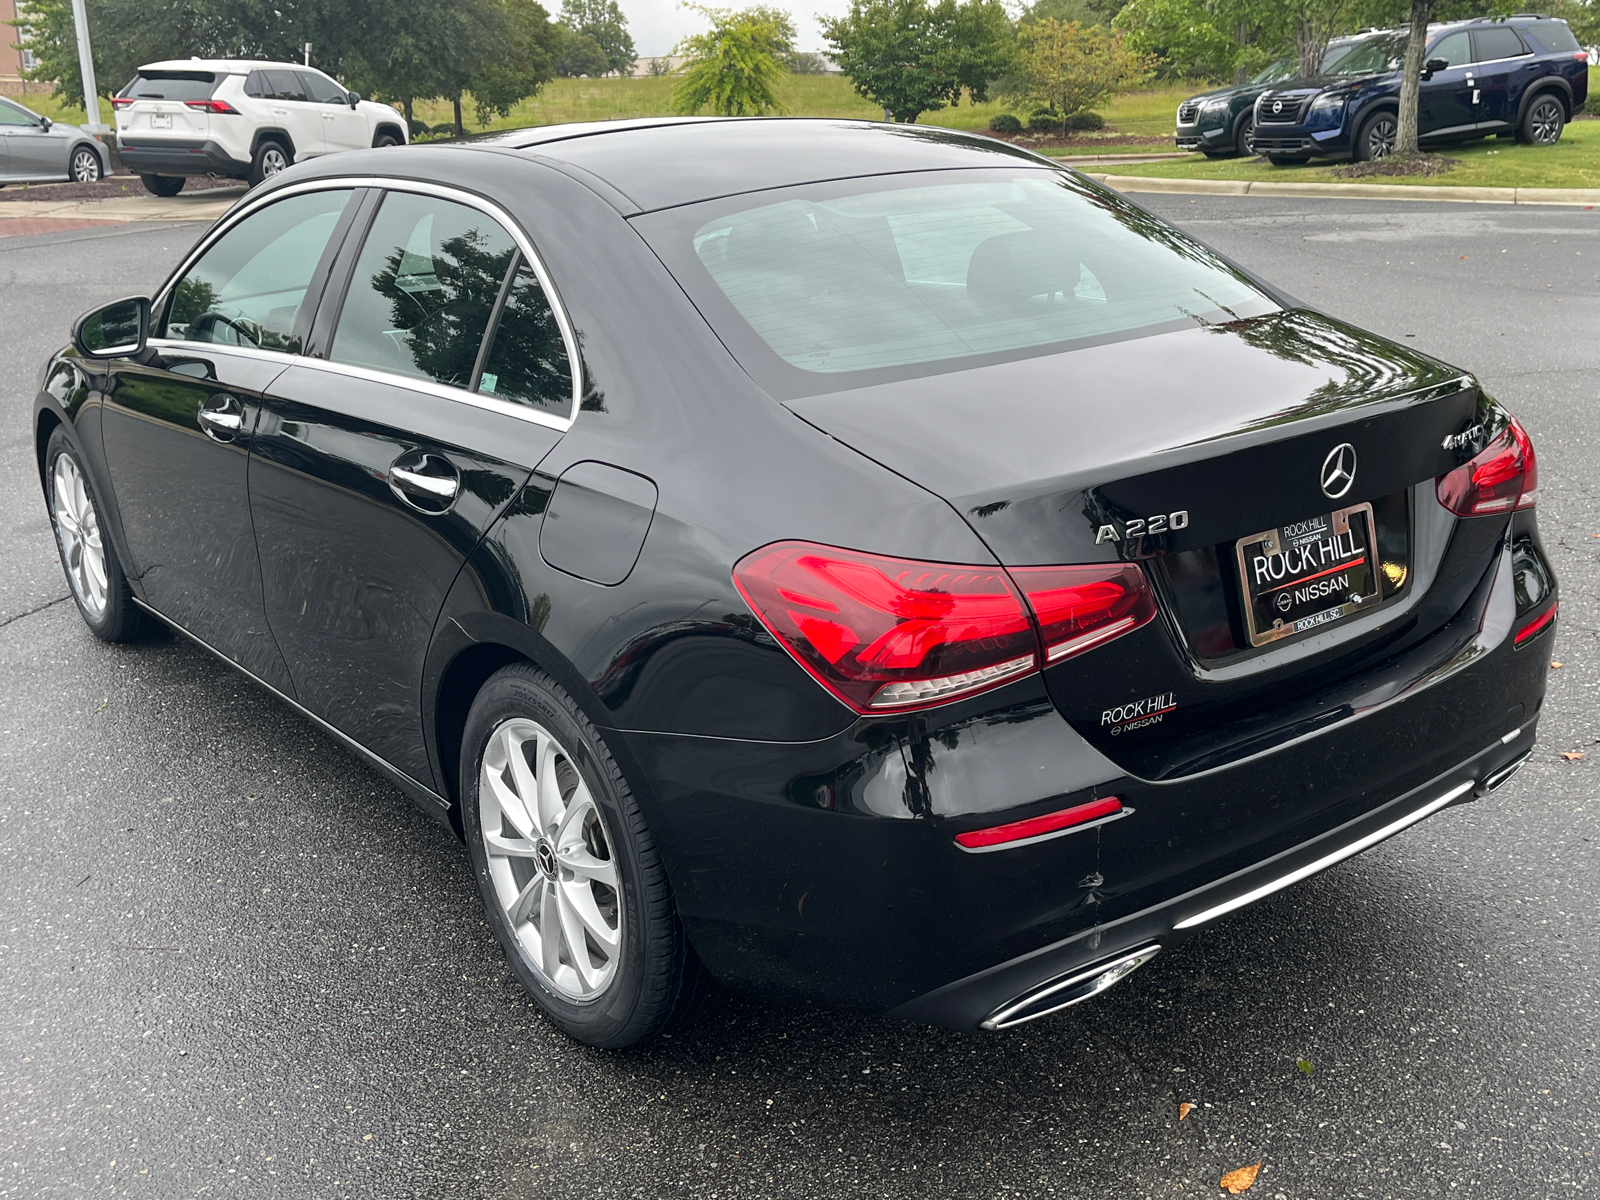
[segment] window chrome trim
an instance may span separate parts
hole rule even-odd
[[[565,432],[574,424],[581,407],[583,368],[576,333],[546,265],[519,223],[497,204],[471,192],[441,184],[381,176],[339,177],[309,180],[280,188],[257,198],[246,196],[220,219],[184,259],[152,299],[152,311],[159,311],[178,280],[228,231],[257,210],[282,198],[313,191],[377,189],[427,195],[472,207],[498,222],[511,236],[523,258],[532,267],[557,320],[568,356],[572,387],[570,415],[560,416],[429,380],[293,354],[213,343],[197,343],[179,339],[151,338],[151,345],[206,351],[240,351],[272,361],[311,366],[377,382],[397,384],[447,399],[510,415]]]

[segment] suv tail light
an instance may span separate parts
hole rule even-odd
[[[1530,437],[1513,417],[1482,452],[1463,465],[1436,478],[1436,490],[1440,504],[1459,516],[1492,515],[1535,506],[1538,494],[1538,473],[1535,452]]]
[[[236,109],[224,101],[212,99],[185,100],[186,107],[215,114],[239,115]]]
[[[817,681],[856,712],[899,711],[938,704],[993,688],[1128,632],[1154,616],[1154,602],[1142,572],[1131,566],[1020,568],[1011,572],[995,567],[927,563],[789,540],[754,551],[734,566],[734,583],[763,625]],[[1047,631],[1044,654],[1029,603]]]
[[[110,97],[110,103],[113,109],[118,109],[126,107],[134,103],[134,97],[118,96]]]

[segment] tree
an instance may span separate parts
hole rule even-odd
[[[562,77],[569,78],[584,76],[597,77],[607,74],[610,70],[610,64],[601,46],[589,35],[571,30],[563,24],[557,23],[555,44],[554,48],[557,74]]]
[[[1330,41],[1346,24],[1348,0],[1286,0],[1282,8],[1293,23],[1295,52],[1299,74],[1304,78],[1318,75]]]
[[[493,116],[506,117],[519,102],[535,94],[553,77],[556,30],[547,10],[535,0],[501,0],[508,27],[508,39],[498,47],[500,53],[482,63],[470,83],[479,126],[487,126]]]
[[[999,0],[941,0],[932,6],[925,0],[853,0],[846,16],[822,20],[822,29],[834,57],[858,93],[884,108],[887,120],[911,123],[922,113],[956,104],[964,88],[981,100],[990,81],[1006,73],[1012,52],[1012,30]]]
[[[1131,0],[1111,22],[1113,28],[1125,34],[1130,50],[1158,55],[1163,61],[1160,73],[1179,78],[1231,78],[1240,84],[1267,63],[1288,40],[1287,6],[1271,0]]]
[[[1040,102],[1062,117],[1064,130],[1066,118],[1091,109],[1118,91],[1145,81],[1155,72],[1156,56],[1130,50],[1120,34],[1101,26],[1087,26],[1048,19],[1023,25],[1020,29],[1016,73],[1010,86],[1018,99]]]
[[[571,30],[592,39],[605,56],[608,71],[631,77],[637,58],[634,43],[628,32],[626,19],[615,0],[563,0],[560,22]]]
[[[764,6],[739,11],[688,5],[711,21],[712,30],[684,39],[674,51],[687,56],[680,83],[674,94],[674,109],[690,115],[709,105],[714,113],[726,116],[757,115],[784,110],[773,87],[785,73],[780,58],[791,49],[795,30],[787,14]]]
[[[1411,0],[1409,30],[1403,64],[1401,87],[1399,97],[1399,117],[1395,154],[1401,156],[1415,156],[1419,150],[1419,109],[1421,74],[1427,38],[1427,26],[1436,0]]]

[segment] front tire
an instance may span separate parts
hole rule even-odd
[[[182,191],[186,181],[185,177],[172,177],[144,174],[139,177],[146,191],[154,195],[167,198],[174,197]]]
[[[1254,157],[1256,153],[1255,146],[1255,124],[1252,117],[1247,114],[1241,124],[1236,141],[1238,153],[1245,157]]]
[[[710,979],[685,938],[660,858],[629,787],[601,737],[569,695],[548,675],[528,664],[514,664],[492,675],[472,704],[463,737],[460,786],[464,830],[490,925],[518,979],[553,1023],[578,1041],[600,1048],[622,1048],[650,1039],[692,1020],[709,992]]]
[[[293,162],[290,153],[279,141],[265,140],[260,143],[253,158],[247,181],[250,187],[255,187],[284,170]]]
[[[1398,137],[1398,116],[1385,110],[1370,115],[1361,125],[1353,150],[1353,158],[1357,161],[1372,161],[1384,159],[1393,155]]]
[[[102,641],[116,643],[134,640],[148,629],[145,616],[132,599],[131,590],[104,527],[88,476],[63,427],[58,426],[52,433],[46,449],[46,481],[47,503],[61,561],[75,604],[88,628]]]
[[[1560,100],[1554,94],[1546,93],[1535,98],[1524,115],[1518,130],[1518,140],[1526,144],[1548,146],[1556,144],[1560,140],[1566,121],[1565,110]]]
[[[73,152],[70,163],[70,175],[75,183],[94,183],[99,181],[103,174],[102,164],[98,154],[88,146],[80,146]]]

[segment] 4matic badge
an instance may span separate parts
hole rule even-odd
[[[1161,723],[1166,714],[1177,708],[1175,693],[1165,692],[1102,711],[1101,725],[1111,736]]]

